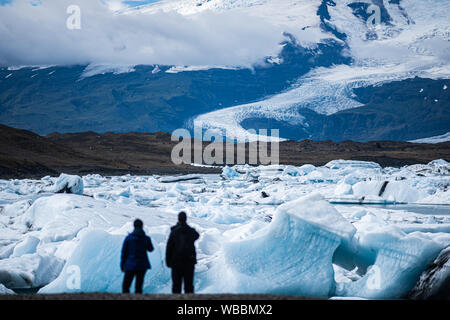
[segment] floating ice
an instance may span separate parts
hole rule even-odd
[[[83,180],[81,177],[72,175],[62,174],[61,174],[56,183],[54,187],[53,192],[58,193],[64,193],[83,194],[84,188]]]
[[[20,257],[16,257],[2,260],[0,260],[0,284],[2,284],[8,288],[16,289],[41,287],[53,281],[59,274],[64,264],[64,262],[52,255],[34,253],[36,254],[26,254]]]
[[[434,260],[441,250],[441,246],[418,233],[411,234],[401,237],[387,233],[373,239],[373,247],[377,248],[377,252],[375,264],[369,268],[369,270],[363,278],[354,282],[338,284],[336,292],[338,295],[349,296],[355,296],[373,299],[404,298],[414,286],[420,275],[430,263]]]
[[[303,174],[295,167],[293,166],[286,166],[286,168],[284,170],[284,174],[286,174],[292,176],[299,176]]]
[[[405,182],[401,181],[386,181],[380,180],[362,181],[358,182],[353,185],[344,182],[347,180],[342,180],[336,187],[334,191],[334,196],[331,202],[340,203],[380,204],[412,203],[425,202],[431,202],[432,198],[425,192],[421,191]],[[442,200],[443,196],[438,199]]]
[[[353,194],[353,191],[352,186],[346,183],[341,183],[336,186],[335,193],[336,196],[340,196]]]
[[[0,284],[0,294],[14,294],[14,291],[11,290],[5,287],[4,285]]]
[[[446,300],[450,299],[450,292],[449,288],[450,282],[450,247],[448,247],[441,252],[436,260],[428,267],[426,271],[422,273],[419,280],[414,288],[409,294],[409,298],[416,299],[435,299]]]
[[[227,178],[230,179],[240,177],[240,174],[235,171],[236,170],[227,166],[225,166],[222,171],[222,175]]]
[[[334,291],[334,274],[332,263],[334,252],[344,239],[349,240],[356,229],[319,195],[312,195],[280,206],[271,224],[266,228],[258,232],[252,237],[243,241],[227,243],[225,247],[225,260],[233,275],[234,290],[250,293],[271,293],[325,297],[329,296]]]
[[[325,167],[335,170],[346,168],[355,168],[374,169],[379,169],[381,168],[379,164],[374,162],[359,161],[353,160],[332,160],[325,165]]]
[[[420,274],[436,257],[439,250],[450,245],[449,186],[449,164],[444,160],[398,168],[384,168],[372,163],[338,160],[323,166],[236,166],[223,169],[226,175],[212,174],[167,177],[151,176],[131,176],[103,177],[97,174],[82,177],[85,196],[74,194],[57,194],[50,192],[59,178],[46,177],[40,180],[0,180],[0,282],[8,288],[37,288],[46,285],[42,292],[65,292],[76,286],[77,266],[80,272],[80,288],[69,291],[119,291],[122,277],[118,263],[123,237],[132,230],[132,220],[142,218],[156,250],[149,254],[153,268],[148,274],[144,292],[170,293],[170,270],[164,266],[163,253],[171,225],[176,223],[178,211],[188,212],[189,222],[202,234],[197,244],[196,291],[200,293],[273,293],[318,296],[349,296],[393,298],[405,295],[404,290],[417,282]],[[368,290],[379,281],[372,277],[379,271],[393,281],[380,277],[380,291]],[[371,202],[379,204],[404,202],[408,204],[386,206],[358,205]],[[440,206],[430,206],[429,215],[420,212],[432,202]],[[351,204],[329,204],[342,199]]]
[[[124,235],[113,235],[101,230],[93,230],[83,235],[78,245],[65,265],[57,279],[39,291],[41,293],[70,292],[121,292],[121,287],[123,275],[120,271],[120,250],[125,237]],[[161,256],[158,246],[155,246],[155,251],[149,254],[150,261],[152,268],[148,273],[144,285],[145,292],[151,292],[161,285],[169,282],[169,274],[167,270],[163,270]]]
[[[185,181],[197,180],[200,182],[204,181],[203,180],[201,176],[197,175],[183,175],[185,176],[169,177],[161,177],[159,180],[160,182],[165,183],[169,183]]]
[[[371,202],[392,203],[410,203],[417,202],[417,200],[426,195],[421,195],[419,191],[413,188],[406,183],[401,181],[366,181],[364,182],[359,182],[352,187],[354,195],[358,197],[365,197],[366,202],[373,201]]]

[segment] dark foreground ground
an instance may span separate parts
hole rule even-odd
[[[237,301],[260,300],[269,300],[273,301],[280,300],[317,300],[315,299],[291,296],[271,295],[259,295],[253,294],[245,295],[223,294],[200,295],[196,295],[148,294],[139,295],[133,294],[122,294],[100,293],[80,293],[78,294],[29,294],[7,295],[0,295],[0,300],[209,300],[230,300]]]
[[[221,173],[221,168],[209,168],[186,165],[174,165],[171,159],[172,150],[178,142],[171,139],[171,135],[166,133],[110,133],[100,134],[93,132],[62,134],[56,133],[45,136],[41,136],[31,132],[0,125],[0,179],[21,178],[41,178],[47,175],[58,176],[61,172],[82,175],[93,173],[104,175],[118,175],[131,174],[135,175],[205,173]],[[320,166],[334,159],[373,161],[384,167],[388,166],[397,167],[419,163],[427,163],[436,159],[450,160],[450,142],[435,144],[422,144],[394,141],[355,142],[351,141],[338,142],[302,140],[282,142],[279,147],[279,163],[298,166],[309,164]],[[203,149],[209,144],[204,142]],[[236,144],[231,147],[236,150]],[[194,155],[194,146],[191,151]],[[248,162],[248,153],[245,158]],[[245,145],[247,152],[249,147]]]

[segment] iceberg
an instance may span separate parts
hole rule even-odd
[[[115,234],[111,234],[102,230],[91,230],[86,232],[82,235],[79,243],[57,278],[51,283],[40,290],[39,293],[79,292],[113,292],[117,293],[121,292],[121,288],[123,276],[120,270],[120,254],[125,235]],[[145,292],[153,292],[169,283],[169,271],[162,268],[163,264],[159,247],[155,245],[155,251],[149,253],[149,257],[152,268],[147,274],[144,284],[144,288]]]
[[[335,170],[350,168],[354,168],[373,169],[381,169],[381,167],[378,163],[365,161],[347,160],[333,160],[324,165],[326,166],[325,167]]]
[[[40,239],[36,237],[32,236],[27,236],[21,243],[16,246],[15,247],[11,256],[12,257],[19,257],[25,254],[28,254],[35,253],[37,247],[40,242]]]
[[[20,257],[16,257],[0,260],[0,283],[6,287],[11,289],[38,288],[46,285],[54,280],[59,274],[64,264],[62,260],[52,255],[46,254],[36,254],[26,254]]]
[[[350,203],[373,204],[385,204],[408,203],[416,203],[423,199],[431,198],[428,194],[420,191],[414,187],[403,181],[387,180],[386,181],[380,180],[360,181],[353,184],[347,183],[345,178],[335,187],[333,203]]]
[[[335,251],[343,242],[350,240],[356,229],[346,220],[321,196],[316,193],[285,204],[279,207],[270,225],[260,230],[246,240],[227,243],[224,248],[227,266],[233,275],[234,283],[240,292],[249,293],[260,293],[287,294],[301,296],[326,297],[333,293],[335,285],[332,262]]]
[[[73,175],[69,175],[62,173],[56,182],[53,188],[53,192],[58,193],[69,193],[81,195],[83,194],[84,188],[83,180],[81,177]]]
[[[300,167],[296,167],[292,166],[289,165],[284,168],[284,174],[286,174],[292,176],[303,176],[308,174],[316,170],[316,167],[312,165],[308,164],[305,164]]]
[[[302,173],[296,167],[292,166],[289,165],[284,168],[284,172],[282,172],[286,175],[292,176],[294,177],[302,175]]]
[[[131,219],[123,214],[131,209],[125,205],[113,204],[103,200],[98,200],[88,197],[71,194],[56,194],[37,199],[27,211],[16,220],[16,227],[27,227],[29,231],[37,232],[42,243],[53,243],[72,240],[83,230],[93,226],[106,229],[114,227],[121,226]],[[134,213],[142,215],[142,210],[136,209]]]
[[[420,275],[426,268],[438,255],[442,248],[439,244],[425,237],[419,233],[414,233],[406,235],[402,237],[392,234],[386,233],[375,236],[371,235],[369,239],[365,239],[366,243],[376,249],[376,259],[374,265],[370,266],[366,274],[360,279],[356,281],[348,283],[340,283],[337,285],[336,294],[342,296],[354,296],[371,299],[383,299],[404,298],[416,283]]]
[[[231,168],[227,166],[225,166],[222,171],[222,176],[226,178],[231,179],[236,178],[242,176],[233,168]]]
[[[182,210],[188,212],[189,222],[202,234],[197,244],[198,260],[195,285],[197,293],[269,293],[345,299],[349,297],[370,298],[392,298],[405,297],[421,276],[432,279],[425,269],[437,261],[438,252],[450,245],[450,218],[447,205],[435,206],[424,211],[419,203],[449,203],[447,163],[442,160],[399,168],[382,168],[375,164],[340,160],[329,163],[328,167],[300,166],[238,166],[224,168],[224,175],[210,174],[179,176],[125,176],[105,177],[91,174],[82,178],[84,192],[88,195],[53,193],[58,178],[46,177],[39,180],[0,180],[0,283],[7,288],[40,288],[43,293],[94,291],[121,292],[122,275],[118,263],[122,242],[126,234],[132,230],[132,221],[137,218],[143,219],[147,234],[151,236],[155,249],[149,256],[153,267],[147,275],[144,289],[146,293],[170,293],[170,270],[164,266],[163,254],[170,228],[176,221],[176,214]],[[372,202],[378,204],[409,202],[404,205],[377,206],[367,205]],[[353,204],[334,204],[333,196]],[[438,268],[439,274],[446,278],[444,268]],[[428,288],[431,281],[422,281]],[[80,181],[76,176],[67,180]]]
[[[11,290],[5,287],[4,285],[0,284],[0,294],[14,294],[14,291]]]

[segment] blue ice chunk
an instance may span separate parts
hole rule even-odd
[[[222,171],[222,175],[230,179],[239,177],[240,175],[240,174],[236,172],[234,168],[231,168],[227,166],[225,166]]]
[[[347,221],[327,202],[319,195],[313,194],[280,206],[270,225],[250,238],[239,242],[230,242],[225,245],[225,261],[233,274],[233,278],[241,293],[260,293],[283,294],[300,296],[327,297],[333,294],[335,286],[332,262],[335,251],[343,242],[350,241],[356,231],[352,225]]]
[[[367,273],[359,280],[354,282],[338,284],[336,294],[344,296],[354,296],[372,299],[385,299],[404,298],[417,282],[418,278],[426,268],[437,256],[442,249],[442,246],[435,242],[426,238],[421,233],[414,233],[401,237],[397,237],[387,234],[385,243],[379,244],[378,250],[376,256],[375,264],[369,268]]]

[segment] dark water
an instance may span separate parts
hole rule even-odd
[[[37,294],[37,292],[43,287],[39,287],[35,288],[31,288],[15,289],[11,289],[17,294]]]

